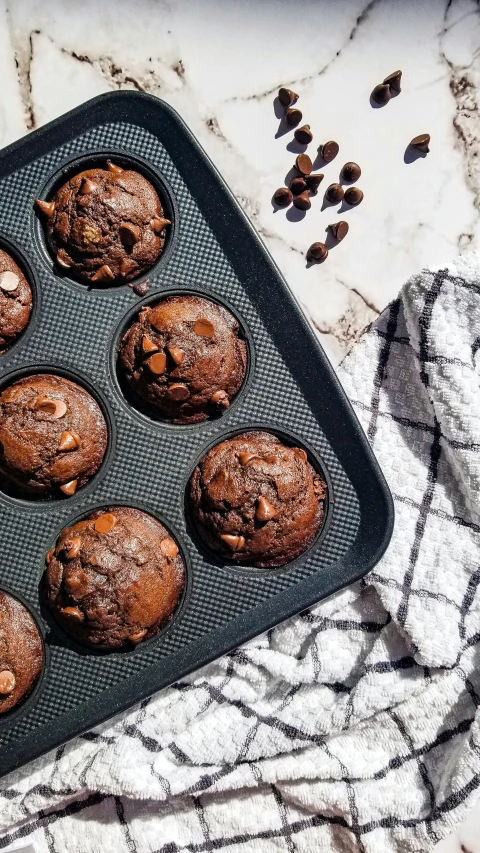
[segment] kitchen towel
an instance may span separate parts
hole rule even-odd
[[[341,365],[340,376],[386,476],[395,500],[396,523],[391,545],[381,562],[363,581],[272,630],[153,698],[116,722],[103,726],[3,780],[0,786],[0,850],[32,845],[38,853],[200,853],[217,850],[225,853],[355,851],[381,853],[429,850],[459,822],[477,799],[480,786],[480,256],[468,254],[446,268],[425,271],[413,278]]]

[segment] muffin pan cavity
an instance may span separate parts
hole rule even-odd
[[[22,337],[0,357],[0,392],[22,377],[51,373],[79,384],[97,401],[107,424],[108,444],[102,463],[94,476],[70,497],[32,499],[0,489],[0,581],[44,617],[48,630],[45,641],[48,675],[24,703],[29,712],[0,721],[0,773],[5,774],[105,720],[364,575],[381,557],[392,533],[393,509],[387,486],[351,408],[318,341],[255,231],[201,147],[176,113],[163,102],[144,93],[121,91],[100,96],[0,152],[0,233],[13,248],[34,289],[34,314]],[[100,652],[70,637],[46,608],[42,580],[46,557],[65,528],[100,509],[135,507],[158,519],[179,546],[186,569],[186,586],[170,621],[149,639],[145,638],[134,647]],[[268,569],[236,564],[203,546],[185,500],[191,473],[208,450],[226,438],[254,430],[271,432],[287,445],[300,448],[327,487],[321,528],[310,527],[303,554],[291,547],[289,564]],[[222,359],[206,371],[209,397],[225,389],[230,405],[201,422],[180,424],[163,421],[147,405],[134,403],[117,365],[121,339],[140,311],[167,298],[194,296],[215,302],[236,317],[247,357],[245,376],[228,390],[214,385],[223,368]],[[168,220],[165,248],[156,263],[132,285],[84,284],[54,264],[34,202],[38,198],[48,203],[69,177],[89,168],[104,167],[107,160],[142,173],[156,189]],[[215,316],[201,316],[197,336],[215,342]],[[154,339],[160,356],[179,358],[170,339]],[[193,376],[179,376],[179,384],[195,383],[202,371]],[[266,513],[276,497],[267,492]],[[202,342],[199,359],[208,353]],[[76,607],[74,595],[66,606]],[[192,345],[187,335],[184,352]]]

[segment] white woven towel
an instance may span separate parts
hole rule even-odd
[[[480,258],[466,256],[447,269],[424,272],[412,280],[343,364],[340,375],[392,489],[396,508],[396,528],[387,555],[366,580],[261,637],[149,701],[117,723],[90,734],[4,780],[0,794],[0,849],[31,843],[39,853],[188,853],[217,850],[224,853],[354,851],[427,851],[464,816],[477,797],[480,784],[480,592]]]

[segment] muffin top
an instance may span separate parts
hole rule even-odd
[[[100,649],[112,649],[127,645],[135,645],[151,637],[168,621],[175,609],[184,586],[185,574],[184,564],[177,545],[163,525],[151,516],[135,508],[116,506],[108,509],[96,511],[86,519],[62,531],[54,549],[47,554],[47,568],[45,576],[45,592],[47,601],[55,617],[65,630],[83,644]]]
[[[6,252],[0,249],[0,351],[12,344],[19,336],[28,324],[32,309],[32,293],[31,288],[22,271],[11,256]]]
[[[176,423],[190,423],[204,420],[228,408],[232,398],[239,390],[245,377],[247,360],[246,343],[239,335],[239,324],[228,310],[216,303],[198,296],[185,294],[167,297],[154,306],[142,308],[137,319],[125,334],[121,343],[119,357],[121,370],[135,396],[152,415]]]
[[[60,187],[51,201],[36,200],[37,206],[44,217],[48,244],[59,266],[81,280],[98,285],[127,282],[143,274],[156,262],[163,249],[166,227],[171,222],[164,217],[162,205],[155,189],[142,174],[107,161],[105,169],[95,168],[80,172]]]
[[[258,567],[270,567],[284,565],[303,553],[313,541],[323,522],[326,491],[326,484],[309,463],[306,452],[300,448],[287,446],[277,437],[269,433],[251,431],[221,442],[210,450],[202,459],[193,474],[190,483],[190,502],[192,513],[200,534],[206,544],[224,557],[240,562],[247,562]]]
[[[42,640],[36,622],[26,608],[15,598],[5,593],[0,591],[0,715],[10,710],[29,694],[35,685],[41,672],[44,660]]]
[[[38,374],[22,378],[4,390],[0,397],[0,473],[8,485],[29,496],[54,494],[70,496],[90,479],[100,466],[107,446],[107,427],[99,405],[84,388],[58,375]]]

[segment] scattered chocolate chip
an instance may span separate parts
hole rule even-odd
[[[257,499],[257,503],[255,511],[255,520],[262,522],[266,522],[275,517],[277,513],[274,507],[267,499],[261,496]]]
[[[307,210],[311,208],[311,203],[307,190],[298,195],[293,197],[293,205],[301,210]]]
[[[231,550],[235,552],[240,550],[244,547],[245,543],[245,538],[240,535],[236,535],[224,534],[220,536],[220,537]]]
[[[139,241],[141,234],[141,230],[139,226],[133,224],[128,222],[125,222],[120,224],[119,231],[120,237],[122,242],[125,246],[130,247]]]
[[[224,390],[220,390],[215,392],[210,399],[211,403],[221,408],[226,409],[230,408],[230,402],[227,394]]]
[[[289,186],[291,193],[295,196],[300,194],[307,189],[307,184],[303,176],[298,176],[293,178]]]
[[[116,524],[117,520],[115,516],[111,513],[105,513],[96,518],[94,525],[95,530],[99,533],[107,534],[113,529]]]
[[[296,457],[297,456],[301,461],[306,462],[308,458],[306,451],[301,448],[296,447],[292,447],[292,451]]]
[[[339,151],[339,145],[334,141],[328,141],[319,147],[319,151],[320,155],[325,162],[331,162],[337,155]]]
[[[186,399],[190,396],[190,392],[188,388],[185,384],[181,383],[174,383],[168,388],[167,392],[167,396],[171,399],[177,401],[181,401]]]
[[[76,491],[78,482],[77,478],[73,480],[68,482],[60,486],[60,490],[67,496],[72,496]]]
[[[307,260],[313,262],[322,262],[327,258],[328,254],[328,250],[325,244],[318,242],[314,242],[309,248],[307,252]]]
[[[341,178],[346,182],[353,182],[358,180],[361,175],[361,168],[357,163],[349,161],[350,162],[345,163],[341,171]]]
[[[148,293],[149,287],[149,279],[134,285],[133,284],[132,289],[136,294],[140,296],[144,296]]]
[[[61,433],[58,449],[61,452],[67,452],[75,450],[80,446],[81,442],[80,436],[76,432],[72,430],[68,430]]]
[[[243,452],[239,452],[238,454],[238,458],[240,462],[241,465],[243,466],[247,465],[248,462],[254,459],[259,459],[261,458],[257,455],[247,451]]]
[[[285,187],[281,187],[276,190],[273,196],[274,202],[280,207],[285,207],[291,204],[292,198],[292,194],[291,190]]]
[[[411,139],[410,145],[418,150],[423,153],[429,153],[430,134],[421,134]]]
[[[138,631],[132,634],[128,637],[128,639],[131,643],[135,645],[141,642],[146,635],[147,634],[147,630],[146,628]]]
[[[310,126],[306,124],[301,127],[296,129],[294,133],[295,139],[301,144],[307,145],[312,141],[313,135],[311,131]]]
[[[105,264],[100,267],[91,278],[91,282],[92,281],[104,282],[114,280],[115,277],[113,272],[109,266]]]
[[[383,84],[389,85],[391,90],[395,91],[397,93],[401,93],[401,83],[402,71],[398,70],[384,77]]]
[[[55,548],[51,548],[47,553],[45,559],[47,565],[49,565],[53,557],[55,552]]]
[[[323,173],[312,173],[312,174],[305,176],[306,188],[311,194],[316,195],[319,186],[324,177]]]
[[[328,226],[332,234],[337,241],[343,240],[347,234],[349,229],[349,224],[345,221],[339,221],[339,222],[331,224]]]
[[[288,108],[285,113],[285,120],[288,125],[292,127],[296,127],[301,122],[302,118],[302,113],[299,109],[295,108]]]
[[[160,548],[161,552],[166,556],[172,559],[176,557],[179,553],[179,549],[177,545],[172,538],[167,538],[161,541]]]
[[[119,272],[120,277],[125,277],[138,267],[133,258],[127,257],[123,257],[120,263]],[[136,286],[129,282],[127,283],[133,290]]]
[[[344,196],[345,202],[351,206],[355,206],[361,203],[363,199],[364,195],[362,190],[357,187],[349,187],[345,192]]]
[[[6,292],[13,292],[18,289],[18,287],[20,280],[18,275],[11,271],[7,271],[0,273],[0,289]]]
[[[4,696],[12,693],[15,687],[16,681],[15,676],[13,672],[9,670],[2,670],[0,673],[0,695]]]
[[[375,102],[380,105],[385,105],[391,98],[391,90],[389,84],[383,83],[376,86],[375,87],[372,92],[372,97]]]
[[[112,173],[115,179],[118,179],[123,172],[125,170],[119,166],[115,164],[110,160],[106,161],[107,170]]]
[[[65,269],[69,269],[71,267],[71,263],[69,257],[65,251],[60,249],[56,256],[56,261],[59,266]]]
[[[68,606],[63,608],[61,612],[70,618],[74,619],[78,621],[84,621],[84,615],[80,608],[72,606]]]
[[[169,219],[161,217],[156,218],[152,219],[150,223],[153,231],[158,235],[164,230],[166,226],[171,224],[171,221]]]
[[[181,364],[183,360],[184,354],[183,350],[179,348],[175,347],[167,346],[167,350],[170,356],[174,362],[177,366]]]
[[[195,321],[194,328],[195,334],[202,337],[212,338],[215,333],[215,329],[213,323],[207,319],[201,318]]]
[[[312,167],[313,169],[311,158],[307,154],[303,153],[297,156],[295,163],[297,170],[303,175],[309,175],[312,171]]]
[[[75,536],[65,542],[64,548],[67,560],[72,560],[76,558],[81,550],[82,542],[81,538],[79,536]]]
[[[286,107],[290,106],[297,101],[299,96],[295,92],[285,87],[281,87],[278,92],[278,98],[282,106]]]
[[[146,336],[142,336],[142,352],[150,354],[159,350],[159,346],[152,341]]]
[[[167,363],[167,359],[165,353],[159,352],[151,356],[145,361],[150,371],[155,375],[163,375],[166,371]]]
[[[55,419],[60,419],[67,413],[67,406],[65,402],[57,399],[53,400],[43,396],[39,396],[34,403],[34,410],[43,412],[50,415]]]
[[[79,192],[82,195],[86,195],[91,193],[95,191],[98,185],[87,177],[83,177],[81,181]]]
[[[43,214],[49,218],[55,213],[55,204],[53,201],[49,202],[40,199],[36,199],[35,203],[42,214]]]
[[[330,185],[327,189],[325,193],[325,197],[328,202],[334,204],[338,203],[342,201],[344,197],[344,191],[342,185],[335,183]]]

